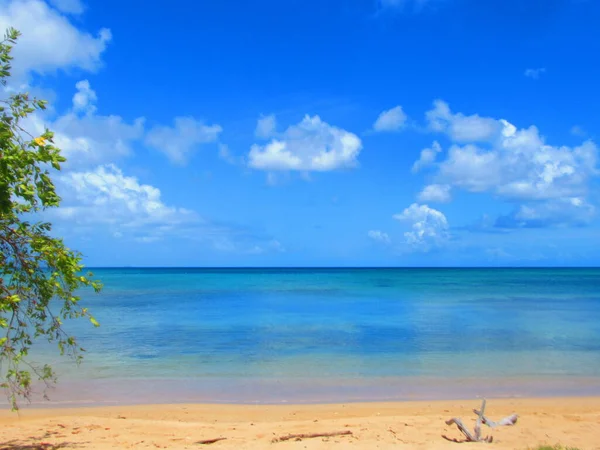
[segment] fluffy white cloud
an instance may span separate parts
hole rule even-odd
[[[69,14],[80,14],[84,12],[84,7],[83,3],[79,0],[50,0],[50,2],[55,8],[64,13]]]
[[[251,254],[271,252],[285,252],[283,245],[272,237],[253,233],[249,230],[233,225],[221,224],[207,220],[191,210],[166,204],[161,197],[161,192],[157,187],[141,183],[136,177],[128,176],[114,164],[108,164],[84,171],[69,172],[57,178],[58,193],[63,197],[63,204],[59,209],[45,211],[47,215],[58,227],[67,225],[70,233],[78,230],[91,233],[101,230],[108,231],[114,238],[143,243],[150,243],[165,239],[179,238],[191,242],[206,244],[219,251]]]
[[[263,146],[256,144],[251,147],[248,157],[250,167],[261,170],[278,171],[284,170],[303,171],[328,171],[345,167],[354,167],[363,142],[354,134],[323,122],[318,116],[311,117],[307,115],[299,124],[291,126],[278,138]]]
[[[76,111],[82,111],[89,114],[94,113],[96,109],[95,103],[97,100],[97,96],[94,90],[91,89],[90,84],[88,80],[83,80],[76,83],[76,87],[77,91],[72,100],[73,104],[73,109]]]
[[[223,131],[220,125],[207,125],[190,117],[175,117],[173,127],[165,126],[156,126],[149,131],[144,142],[148,145],[166,154],[171,161],[176,164],[186,164],[192,151],[200,145],[203,144],[217,141],[219,134]]]
[[[368,233],[368,237],[375,241],[382,243],[387,245],[391,243],[391,240],[388,234],[379,230],[370,230]]]
[[[536,68],[534,69],[526,69],[524,73],[525,76],[534,79],[539,79],[542,74],[546,72],[546,68]]]
[[[63,150],[63,154],[67,159],[67,167],[74,169],[78,167],[88,167],[92,165],[106,163],[131,154],[131,144],[142,137],[144,128],[144,118],[139,118],[129,125],[120,116],[101,116],[89,115],[80,117],[72,112],[61,117],[51,125],[51,129],[55,130],[55,143]]]
[[[546,145],[535,127],[517,131],[515,127],[503,120],[503,132],[490,148],[484,148],[473,145],[451,147],[446,160],[440,163],[438,178],[449,184],[474,192],[490,191],[505,198],[517,200],[545,199],[580,196],[587,194],[589,179],[596,174],[597,146],[590,141],[573,148],[564,146],[560,147]]]
[[[435,184],[446,185],[471,192],[487,192],[509,201],[522,203],[521,209],[510,217],[515,223],[532,223],[534,210],[539,216],[534,221],[551,225],[566,222],[559,205],[570,205],[571,199],[579,199],[586,205],[585,198],[589,190],[590,180],[597,175],[597,146],[590,140],[576,147],[548,145],[535,126],[519,129],[507,121],[452,113],[446,103],[437,102],[436,107],[427,114],[432,129],[447,133],[451,139],[457,142],[466,141],[481,141],[481,143],[462,145],[455,144],[451,146],[444,160],[436,164],[438,170],[434,177]],[[573,215],[573,224],[582,223],[581,216],[587,217],[593,213],[593,209],[585,208],[576,210],[571,208]],[[417,168],[434,160],[435,153],[429,152],[417,162]],[[472,125],[463,126],[466,120]]]
[[[380,132],[387,131],[396,131],[402,128],[406,124],[407,117],[400,105],[395,107],[381,113],[374,124],[373,129]]]
[[[70,219],[79,224],[110,224],[122,227],[139,227],[147,225],[175,225],[199,219],[193,212],[182,208],[171,207],[164,204],[161,199],[161,193],[159,189],[150,185],[142,184],[134,177],[125,176],[121,170],[113,164],[101,166],[89,171],[68,173],[60,177],[60,192],[64,198],[64,206],[56,211],[61,217]]]
[[[494,136],[500,131],[501,127],[498,121],[494,119],[480,116],[478,114],[467,116],[460,113],[453,114],[447,103],[441,100],[436,100],[434,103],[434,108],[426,113],[426,119],[431,130],[438,132],[444,132],[448,134],[453,141],[460,142],[474,142],[487,141]]]
[[[270,115],[266,116],[262,116],[258,119],[255,131],[255,136],[262,139],[267,139],[273,136],[275,132],[276,128],[276,119],[275,115]]]
[[[421,205],[414,203],[399,214],[394,215],[394,218],[410,225],[411,230],[404,233],[405,242],[416,250],[428,251],[433,248],[441,246],[447,241],[449,236],[448,231],[449,226],[445,214],[426,205]]]
[[[451,199],[450,191],[452,186],[447,185],[433,184],[426,186],[419,194],[417,199],[421,202],[435,202],[442,203],[449,202]]]
[[[111,33],[109,29],[103,28],[94,36],[78,28],[65,16],[59,11],[52,8],[42,0],[0,0],[0,29],[4,30],[11,26],[23,33],[14,51],[13,74],[17,80],[31,71],[41,73],[50,72],[60,69],[79,68],[90,71],[96,70],[101,64],[101,55],[111,39]],[[77,11],[79,2],[73,1],[69,2],[63,0],[55,2],[64,10],[69,9],[73,12]]]
[[[95,114],[96,93],[92,90],[88,82],[84,80],[76,83],[77,91],[73,98],[73,110],[52,120],[43,115],[37,113],[30,116],[24,122],[24,128],[33,134],[40,135],[46,127],[55,132],[54,140],[56,145],[63,150],[63,155],[67,158],[66,169],[80,169],[114,161],[131,153],[131,144],[142,138],[144,131],[144,118],[138,118],[130,124],[126,122],[119,116],[104,116]]]
[[[413,164],[412,168],[412,172],[417,172],[423,168],[431,165],[435,162],[438,153],[441,153],[442,149],[440,145],[437,141],[434,141],[431,148],[427,148],[422,150],[420,154],[420,158]]]

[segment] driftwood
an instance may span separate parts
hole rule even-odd
[[[197,441],[196,444],[207,445],[215,443],[219,441],[226,440],[226,438],[222,437],[219,438],[209,439]]]
[[[326,437],[330,437],[348,435],[352,435],[352,433],[349,429],[344,431],[334,432],[318,433],[296,434],[291,434],[277,438],[273,438],[272,442],[281,442],[291,440],[298,440],[310,438]]]
[[[494,440],[492,436],[487,436],[484,438],[481,437],[481,426],[484,422],[484,415],[486,404],[485,398],[482,403],[481,410],[477,412],[478,416],[476,424],[474,428],[474,432],[472,434],[469,429],[465,427],[460,418],[452,418],[445,422],[448,426],[449,425],[455,424],[458,428],[465,436],[467,442],[483,442],[490,443]],[[457,442],[456,440],[453,441]]]
[[[483,424],[487,425],[491,428],[495,428],[501,426],[510,426],[515,425],[518,419],[518,415],[514,414],[504,418],[497,422],[492,421],[484,415],[481,416]],[[477,409],[473,409],[473,412],[478,415],[480,413]]]

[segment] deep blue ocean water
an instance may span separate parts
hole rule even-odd
[[[94,269],[94,274],[106,285],[101,295],[83,292],[84,302],[102,325],[97,330],[84,320],[67,325],[87,350],[84,364],[76,368],[45,348],[39,359],[54,362],[60,374],[58,397],[76,401],[95,401],[109,390],[121,400],[129,394],[131,401],[147,400],[161,392],[165,401],[288,401],[317,400],[328,393],[331,400],[417,398],[434,391],[437,396],[502,394],[507,395],[568,394],[580,388],[581,393],[600,393],[600,269]],[[65,386],[72,386],[70,397]]]

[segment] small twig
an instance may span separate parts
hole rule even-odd
[[[196,444],[205,445],[207,445],[215,443],[219,441],[225,440],[228,438],[221,437],[219,438],[209,439],[197,441]]]
[[[277,438],[273,438],[272,442],[281,442],[291,440],[298,440],[310,438],[327,437],[339,436],[348,435],[352,435],[352,433],[349,429],[344,431],[323,433],[294,434],[291,434]]]

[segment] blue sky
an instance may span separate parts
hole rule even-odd
[[[600,69],[600,4],[592,0],[471,0],[189,1],[165,2],[97,0],[0,0],[0,26],[16,26],[23,34],[15,52],[14,78],[6,90],[27,89],[52,103],[50,111],[31,117],[25,125],[35,134],[49,126],[69,160],[56,178],[64,206],[45,215],[69,244],[82,252],[90,266],[396,266],[599,265],[597,137]]]

